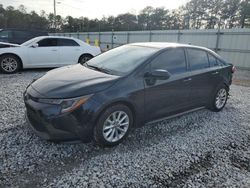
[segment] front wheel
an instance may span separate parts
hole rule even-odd
[[[103,112],[100,116],[95,127],[94,132],[94,138],[96,143],[101,146],[113,146],[117,145],[125,139],[129,132],[129,131],[133,124],[133,116],[131,111],[127,106],[120,104],[119,105],[115,105],[110,107]]]
[[[0,70],[5,73],[9,74],[18,72],[18,71],[21,67],[21,63],[19,59],[16,56],[12,55],[3,55],[0,59]]]
[[[217,112],[222,110],[226,104],[228,97],[228,88],[224,85],[222,86],[220,86],[216,91],[211,102],[210,107],[211,110]]]

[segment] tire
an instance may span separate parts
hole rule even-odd
[[[79,59],[78,63],[83,64],[87,62],[89,60],[93,58],[93,56],[88,54],[84,54],[86,55],[82,55]]]
[[[94,129],[94,139],[97,144],[102,147],[107,146],[109,147],[117,145],[123,141],[127,136],[133,124],[133,116],[131,111],[127,106],[120,104],[116,105],[115,105],[108,108],[104,111],[102,113],[98,119],[96,125]]]
[[[13,55],[3,55],[2,57],[1,55],[0,62],[0,70],[5,73],[8,74],[10,74],[15,73],[19,71],[21,67],[21,63],[19,58]]]
[[[222,110],[226,104],[228,97],[228,88],[227,86],[223,84],[224,85],[219,86],[214,93],[212,99],[210,103],[209,108],[211,111],[218,112]]]

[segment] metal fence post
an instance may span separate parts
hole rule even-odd
[[[88,39],[90,44],[90,35],[88,31],[87,34],[87,41]]]
[[[79,40],[79,30],[77,33],[77,37]]]
[[[180,30],[178,30],[177,37],[177,42],[180,43],[180,39],[182,32],[181,34]]]
[[[149,42],[153,41],[152,40],[152,33],[150,29],[149,34]]]
[[[128,44],[130,40],[129,36],[130,38],[130,34],[128,30],[127,35],[127,44]]]
[[[216,41],[215,52],[217,53],[219,50],[220,34],[221,34],[220,29],[220,28],[219,26],[217,33],[216,31],[217,38],[216,36]]]
[[[111,47],[112,49],[114,45],[113,36],[114,38],[114,33],[112,29],[111,40]]]
[[[101,43],[101,34],[100,29],[98,35],[99,47]]]

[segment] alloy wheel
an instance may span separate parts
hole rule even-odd
[[[215,105],[217,109],[221,109],[225,104],[227,99],[227,92],[225,88],[221,88],[218,92],[216,96],[215,103]]]
[[[10,73],[16,71],[16,70],[18,67],[18,63],[14,58],[10,57],[8,57],[4,58],[1,62],[1,68],[5,71]]]
[[[104,121],[103,130],[103,135],[105,140],[109,142],[116,142],[120,140],[125,135],[128,130],[129,126],[129,116],[123,111],[115,111]]]

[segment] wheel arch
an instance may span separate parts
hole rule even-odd
[[[137,118],[136,113],[136,109],[134,105],[130,102],[125,100],[117,100],[119,101],[114,101],[104,106],[98,113],[95,119],[95,123],[94,121],[95,125],[96,123],[100,117],[103,112],[110,107],[115,105],[119,105],[119,104],[127,106],[131,111],[133,116],[133,123],[132,127],[135,127],[136,126]]]
[[[8,53],[4,53],[0,55],[0,58],[6,55],[10,55],[14,56],[19,59],[20,63],[20,65],[21,67],[19,68],[23,69],[23,64],[22,60],[19,55],[18,55],[14,53],[10,53],[6,52]]]

